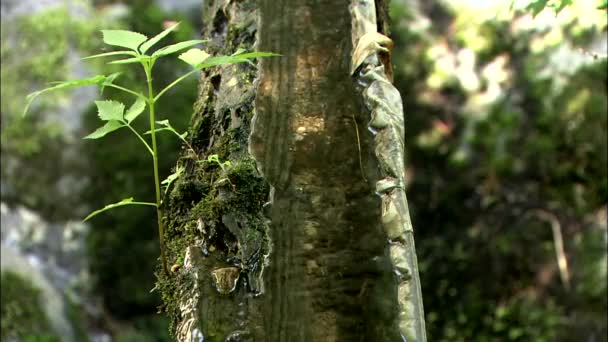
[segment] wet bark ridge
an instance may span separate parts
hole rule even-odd
[[[381,177],[376,180],[376,193],[380,196],[382,203],[382,222],[388,242],[389,257],[398,280],[398,292],[399,314],[398,323],[401,336],[408,341],[425,342],[426,338],[423,306],[413,232],[405,191],[404,138],[404,113],[401,97],[398,90],[392,85],[392,72],[390,54],[393,44],[390,38],[381,33],[382,11],[378,11],[378,3],[373,0],[352,0],[350,8],[352,19],[352,41],[354,48],[351,61],[351,72],[361,92],[361,96],[370,114],[368,129],[374,135],[375,155],[380,163]]]
[[[259,50],[281,53],[282,57],[262,60],[255,107],[256,111],[250,143],[250,150],[264,176],[274,189],[270,211],[272,249],[269,266],[265,274],[268,290],[265,294],[264,327],[267,341],[399,341],[397,291],[396,282],[386,248],[386,236],[382,228],[380,202],[374,194],[374,184],[367,179],[380,179],[380,170],[373,151],[373,137],[368,134],[358,136],[357,132],[364,132],[367,112],[350,76],[351,38],[351,16],[348,9],[349,1],[309,1],[263,0],[259,2]]]

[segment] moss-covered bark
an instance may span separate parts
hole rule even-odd
[[[169,277],[159,274],[159,286],[168,312],[173,321],[172,328],[179,340],[185,340],[203,331],[206,341],[224,340],[227,336],[253,325],[251,311],[255,309],[255,294],[262,292],[260,279],[266,254],[269,249],[265,219],[262,215],[262,206],[268,199],[269,187],[257,171],[253,160],[247,152],[247,143],[253,112],[255,66],[238,64],[202,71],[198,100],[195,106],[189,132],[190,146],[186,147],[176,166],[185,169],[165,198],[167,255],[173,272]],[[201,35],[208,40],[205,50],[214,55],[234,53],[238,48],[253,50],[256,30],[255,1],[226,2],[210,0],[204,8],[205,27]],[[230,165],[221,165],[206,160],[212,154],[217,154],[221,163],[230,161]]]

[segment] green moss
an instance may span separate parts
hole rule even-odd
[[[167,242],[168,258],[171,263],[183,263],[184,253],[188,246],[201,243],[208,257],[205,264],[238,264],[246,273],[252,287],[259,285],[262,268],[259,259],[268,252],[268,241],[265,223],[259,213],[268,196],[269,187],[256,170],[255,161],[250,157],[242,153],[243,145],[238,143],[240,131],[234,130],[225,133],[210,154],[217,153],[221,156],[220,161],[231,159],[231,165],[223,169],[215,164],[201,162],[202,158],[183,157],[180,162],[186,164],[192,171],[187,173],[175,182],[175,186],[167,199],[165,238]],[[158,287],[162,295],[166,311],[171,318],[171,329],[175,329],[179,316],[177,304],[179,300],[178,294],[191,288],[193,280],[179,271],[176,277],[158,274]],[[226,215],[237,217],[241,225],[242,233],[231,231],[224,223],[222,218]]]
[[[2,340],[6,339],[17,338],[23,341],[43,341],[48,342],[60,341],[59,337],[53,332],[48,319],[41,304],[41,297],[40,290],[34,287],[28,282],[16,273],[9,271],[3,271],[1,275],[1,302],[0,306],[1,318],[1,334]]]
[[[245,64],[237,64],[203,71],[198,97],[189,130],[190,144],[195,151],[188,151],[181,156],[178,164],[185,167],[185,171],[175,183],[166,200],[165,212],[167,250],[170,263],[181,263],[188,246],[200,246],[204,256],[199,265],[205,271],[230,265],[238,266],[242,271],[236,292],[245,291],[244,283],[253,284],[260,275],[263,263],[259,261],[269,248],[265,220],[261,215],[262,206],[267,201],[269,187],[256,169],[255,161],[247,154],[248,138],[253,111],[253,101],[254,91],[252,81],[255,76],[255,68]],[[254,3],[244,2],[239,4],[239,18],[245,18],[237,22],[228,21],[216,3],[212,3],[203,11],[207,14],[205,33],[223,32],[222,38],[215,34],[210,38],[215,41],[208,44],[208,52],[214,55],[229,55],[240,47],[251,50],[253,45],[255,32],[255,18],[252,14]],[[194,283],[188,272],[178,272],[167,276],[159,273],[158,287],[172,322],[173,331],[181,318],[178,307],[180,293],[187,294]],[[232,303],[230,297],[213,299],[207,298],[200,303],[203,307],[205,300],[226,300],[223,313],[214,313],[222,317],[218,322],[206,316],[203,323],[206,339],[213,340],[225,335],[239,318],[232,319]],[[217,154],[221,162],[230,161],[230,165],[222,168],[215,163],[206,162],[207,156]],[[201,286],[210,286],[211,277],[207,272]],[[197,290],[210,295],[216,294],[210,287]],[[235,79],[236,85],[224,86]],[[231,121],[236,117],[238,122]]]

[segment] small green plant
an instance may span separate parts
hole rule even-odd
[[[206,162],[211,164],[212,163],[217,164],[224,172],[226,168],[226,167],[230,166],[232,162],[228,161],[223,161],[225,162],[220,161],[219,157],[217,154],[213,154],[208,156]]]
[[[87,57],[85,59],[122,56],[121,59],[111,61],[107,64],[140,64],[143,68],[147,82],[147,93],[142,93],[119,85],[115,83],[120,74],[98,75],[88,78],[54,83],[51,87],[29,94],[26,98],[27,102],[23,115],[25,115],[34,99],[38,96],[51,91],[90,85],[98,85],[102,93],[105,87],[114,88],[132,95],[135,99],[128,109],[121,102],[110,100],[95,101],[99,117],[105,124],[84,138],[89,139],[99,139],[114,131],[123,128],[128,128],[146,148],[152,158],[156,197],[154,202],[135,201],[132,197],[110,204],[89,214],[84,220],[88,220],[100,213],[118,207],[129,205],[151,206],[156,208],[158,225],[161,260],[164,272],[169,275],[167,265],[163,236],[161,185],[168,189],[172,182],[179,177],[183,170],[179,168],[162,182],[159,178],[157,140],[156,133],[163,131],[171,132],[181,139],[192,150],[186,139],[187,132],[180,134],[173,128],[168,120],[156,121],[155,112],[159,99],[169,90],[183,80],[200,70],[214,66],[245,62],[252,63],[252,58],[275,56],[277,54],[265,52],[247,52],[241,49],[229,56],[211,56],[203,50],[191,47],[206,42],[202,40],[189,40],[162,47],[151,53],[147,52],[180,24],[176,23],[150,39],[143,34],[124,30],[102,30],[104,44],[127,49],[99,54]],[[152,73],[155,62],[160,58],[188,49],[177,57],[191,66],[192,70],[179,77],[156,94],[154,90]],[[150,129],[142,134],[133,128],[132,122],[148,107]],[[223,169],[229,162],[222,163],[213,155],[208,158],[208,162],[216,162]],[[150,141],[145,139],[146,134],[150,136]]]

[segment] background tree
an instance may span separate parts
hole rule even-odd
[[[416,231],[429,341],[588,341],[605,339],[607,335],[606,271],[608,178],[606,71],[606,10],[597,10],[602,1],[575,1],[556,14],[552,7],[533,14],[527,4],[540,1],[517,1],[511,11],[508,2],[433,1],[393,1],[391,6],[396,50],[395,81],[405,98],[409,137],[406,141],[412,182],[408,190]],[[561,232],[565,251],[556,257],[555,231]],[[567,274],[560,268],[560,257],[567,261]]]

